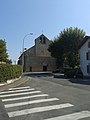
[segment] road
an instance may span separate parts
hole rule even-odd
[[[18,86],[9,86],[9,88],[1,92],[0,93],[0,116],[0,120],[80,120],[90,120],[90,85],[89,85],[84,82],[86,84],[78,83],[77,83],[75,79],[73,83],[72,81],[73,80],[66,79],[60,79],[54,78],[51,76],[43,76],[45,77],[38,75],[30,77],[29,75],[29,80],[25,82]]]

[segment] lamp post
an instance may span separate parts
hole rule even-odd
[[[25,38],[29,35],[33,35],[33,33],[29,33],[25,35],[23,39],[22,52],[22,75],[24,71],[24,42]]]

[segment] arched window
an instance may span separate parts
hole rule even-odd
[[[40,37],[40,43],[42,44],[46,44],[46,38],[44,37]]]
[[[88,42],[88,48],[90,48],[90,42]]]
[[[43,44],[46,44],[46,39],[47,38],[43,37]]]

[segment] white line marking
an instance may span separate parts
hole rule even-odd
[[[9,117],[12,117],[25,115],[33,113],[35,113],[47,111],[59,109],[69,107],[75,106],[69,103],[67,103],[65,104],[56,105],[48,106],[40,107],[29,109],[22,110],[10,112],[8,112]]]
[[[37,93],[41,93],[41,91],[33,91],[31,92],[27,92],[14,94],[2,95],[0,95],[0,97],[5,97],[16,96],[23,95],[27,95]]]
[[[45,120],[78,120],[83,118],[90,117],[90,111],[80,111],[82,112],[78,112],[66,115],[52,118],[44,119]]]
[[[24,92],[32,90],[36,90],[33,88],[29,89],[24,89],[20,90],[10,91],[0,92],[0,94],[12,93],[17,92]]]
[[[32,98],[39,97],[45,97],[50,95],[47,94],[42,94],[38,95],[34,95],[25,97],[21,97],[9,99],[2,99],[3,102],[10,101],[20,100]]]
[[[5,107],[6,108],[15,107],[19,106],[32,104],[36,103],[47,102],[59,100],[58,98],[51,98],[49,99],[43,99],[30,101],[17,103],[10,104],[6,104]]]
[[[7,90],[12,90],[23,89],[30,88],[30,86],[25,86],[27,87],[22,87],[10,88]]]

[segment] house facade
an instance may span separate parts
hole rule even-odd
[[[85,36],[85,37],[82,41],[79,47],[80,53],[80,63],[81,71],[82,71],[85,78],[90,78],[90,36]]]
[[[41,35],[37,38],[35,40],[35,45],[27,50],[23,53],[24,55],[24,71],[40,72],[43,71],[52,71],[56,69],[56,59],[52,57],[51,56],[50,52],[48,50],[49,45],[51,42],[46,36],[42,34],[43,35]],[[22,64],[22,62],[23,56],[22,54],[19,58],[19,64],[23,65]]]

